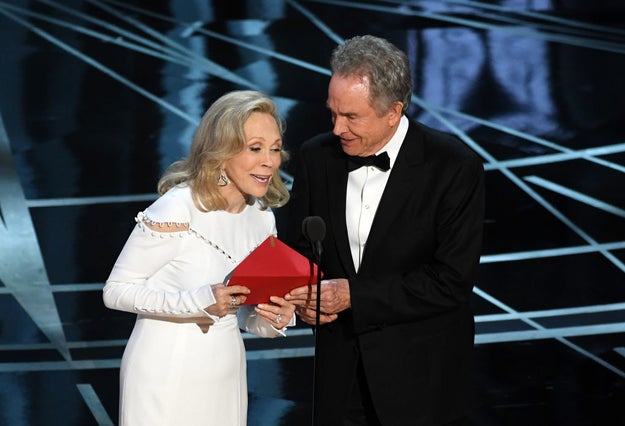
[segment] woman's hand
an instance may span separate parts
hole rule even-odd
[[[270,299],[271,303],[265,304],[258,304],[255,309],[258,314],[269,322],[277,329],[281,329],[291,322],[291,320],[294,316],[295,306],[281,297],[275,296],[271,296]]]
[[[216,284],[211,287],[216,303],[205,308],[204,310],[210,314],[215,316],[222,317],[230,313],[235,313],[238,306],[245,302],[246,296],[251,291],[246,287],[238,285],[228,286],[221,284]]]

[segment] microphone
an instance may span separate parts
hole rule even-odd
[[[313,256],[319,265],[319,262],[322,251],[322,247],[321,242],[324,238],[326,233],[326,228],[324,220],[318,216],[309,216],[304,219],[302,223],[302,232],[305,237],[311,244],[313,252]]]

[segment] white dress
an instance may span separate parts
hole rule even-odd
[[[106,307],[139,314],[124,352],[120,373],[120,426],[159,425],[245,426],[247,414],[247,392],[245,351],[240,328],[264,337],[285,335],[256,314],[252,307],[240,307],[237,313],[220,318],[209,315],[203,309],[216,302],[210,285],[223,282],[236,265],[269,236],[276,234],[275,218],[270,209],[262,210],[259,205],[248,206],[238,215],[223,211],[201,212],[193,204],[189,187],[179,186],[173,188],[137,216],[137,223],[116,262],[103,290],[103,299]],[[162,223],[181,226],[181,232],[158,232],[146,226],[146,222],[153,226]],[[208,327],[203,324],[213,319],[214,323]]]

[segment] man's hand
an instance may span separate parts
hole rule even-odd
[[[338,316],[337,314],[347,309],[351,306],[351,300],[348,280],[344,278],[325,280],[321,280],[320,314],[320,325],[334,321]],[[311,324],[315,324],[316,318],[317,285],[304,286],[291,290],[284,298],[296,306],[296,312],[304,322]]]
[[[309,308],[302,306],[296,306],[295,312],[300,318],[304,322],[311,325],[316,325],[316,310],[313,308]],[[320,313],[319,318],[319,325],[326,324],[332,322],[338,318],[338,314],[326,314]]]

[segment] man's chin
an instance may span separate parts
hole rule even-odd
[[[341,139],[341,145],[342,149],[345,154],[353,156],[358,155],[358,151],[354,145],[353,143],[345,142]]]

